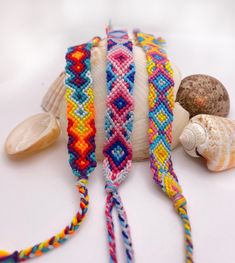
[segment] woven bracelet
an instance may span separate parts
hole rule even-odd
[[[94,100],[90,68],[90,58],[91,48],[99,42],[99,38],[94,38],[91,42],[82,45],[69,48],[66,57],[67,64],[66,67],[66,71],[67,77],[65,83],[67,88],[66,92],[67,106],[67,113],[68,125],[67,130],[69,139],[68,140],[68,150],[70,158],[69,160],[73,173],[78,179],[76,187],[80,195],[80,209],[72,220],[71,224],[67,226],[58,234],[45,241],[23,250],[10,254],[4,251],[0,251],[0,262],[9,263],[22,262],[32,258],[40,256],[47,252],[52,250],[58,247],[67,241],[79,228],[84,219],[88,209],[89,199],[87,186],[89,174],[93,171],[96,165],[95,152],[95,144],[94,140],[95,134],[94,109]]]
[[[175,208],[182,220],[184,225],[185,235],[186,259],[187,263],[193,263],[193,248],[191,234],[191,228],[186,205],[186,200],[182,193],[182,190],[178,182],[178,179],[174,171],[172,163],[171,154],[172,130],[174,100],[173,89],[174,85],[173,74],[170,64],[165,51],[162,47],[165,42],[160,38],[156,39],[153,35],[146,34],[136,31],[135,33],[139,44],[144,50],[146,54],[149,89],[149,141],[150,161],[151,169],[153,173],[153,179],[161,188],[173,202]]]
[[[123,30],[117,31],[113,31],[109,30],[107,38],[107,64],[106,68],[107,86],[107,109],[105,119],[105,130],[104,159],[103,164],[107,195],[105,212],[108,234],[109,251],[110,257],[110,262],[117,262],[116,248],[114,228],[112,214],[112,210],[115,206],[120,224],[127,262],[134,262],[134,255],[129,227],[126,214],[118,190],[118,188],[128,174],[131,167],[132,159],[132,148],[130,138],[132,130],[134,114],[134,100],[133,96],[135,69],[132,49],[133,45],[128,36],[127,32]]]

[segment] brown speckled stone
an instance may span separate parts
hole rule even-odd
[[[190,117],[200,114],[207,114],[225,117],[228,115],[230,107],[230,101],[228,93],[222,83],[213,77],[206,75],[199,74],[195,75],[192,75],[185,78],[182,81],[179,88],[176,99],[190,114]]]

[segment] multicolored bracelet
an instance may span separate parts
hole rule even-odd
[[[103,163],[107,195],[105,212],[108,234],[109,251],[110,257],[110,262],[118,263],[116,252],[116,247],[114,229],[112,214],[112,209],[116,207],[121,228],[127,262],[134,262],[134,255],[129,227],[126,214],[118,190],[119,185],[124,181],[131,167],[132,159],[132,148],[130,138],[132,130],[134,115],[134,100],[133,96],[135,69],[133,54],[133,46],[132,42],[129,38],[127,32],[123,30],[117,31],[108,30],[107,43],[107,64],[106,68],[107,86],[107,101],[106,99],[107,109],[105,119],[105,129],[106,139],[103,152],[105,157]]]
[[[175,209],[180,216],[183,222],[185,231],[186,257],[186,263],[193,263],[193,248],[191,234],[191,228],[186,205],[186,199],[182,194],[182,190],[178,182],[178,180],[173,168],[171,156],[172,128],[174,100],[173,91],[174,83],[173,76],[173,72],[166,54],[162,47],[164,42],[161,38],[156,39],[153,35],[145,34],[137,31],[135,32],[139,45],[145,50],[147,61],[147,67],[149,87],[149,134],[150,156],[150,162],[154,180],[173,202]]]
[[[74,175],[78,177],[77,189],[80,194],[80,210],[72,220],[71,224],[67,226],[58,234],[45,241],[26,249],[9,254],[3,251],[0,252],[0,262],[9,263],[22,262],[32,258],[40,256],[49,251],[60,246],[74,234],[79,228],[85,217],[88,208],[89,200],[87,185],[89,175],[94,169],[96,165],[95,154],[95,145],[94,138],[95,134],[94,111],[94,98],[93,94],[90,64],[90,58],[91,48],[99,42],[99,38],[94,38],[92,41],[86,44],[69,48],[66,57],[67,62],[66,71],[67,76],[66,83],[67,88],[66,95],[67,101],[68,137],[68,150],[70,158],[69,161]]]

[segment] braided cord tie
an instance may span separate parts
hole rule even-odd
[[[114,191],[107,194],[105,211],[106,221],[108,233],[109,250],[110,256],[110,262],[118,262],[116,252],[116,247],[115,236],[112,212],[113,207],[115,206],[118,214],[118,219],[120,224],[123,241],[124,243],[127,262],[133,262],[133,251],[131,239],[130,229],[128,223],[127,217],[121,198],[117,190]]]
[[[116,252],[116,245],[114,227],[112,213],[112,208],[116,208],[121,229],[127,262],[134,262],[134,254],[132,246],[131,236],[126,213],[120,196],[118,192],[118,187],[125,179],[131,167],[132,157],[132,149],[130,139],[133,124],[134,112],[134,103],[133,94],[135,69],[133,55],[133,45],[128,36],[127,31],[113,31],[109,30],[107,42],[107,64],[106,68],[107,86],[107,109],[105,119],[105,129],[106,139],[103,152],[105,157],[103,164],[106,186],[107,195],[105,212],[107,227],[110,258],[110,262],[114,263],[118,262]]]
[[[14,253],[10,254],[6,252],[0,251],[0,262],[8,263],[21,262],[25,261],[32,258],[41,256],[45,253],[50,251],[60,246],[74,234],[84,220],[88,208],[89,200],[88,191],[86,186],[87,180],[83,179],[77,183],[77,189],[80,194],[80,211],[75,215],[70,224],[64,228],[61,232],[56,235],[45,241],[23,250],[19,251],[15,251]]]
[[[49,251],[60,246],[61,245],[73,235],[78,229],[80,225],[83,221],[85,217],[88,208],[89,202],[88,190],[87,189],[85,180],[82,181],[84,182],[78,182],[76,188],[77,186],[77,189],[80,194],[80,211],[76,214],[72,220],[71,224],[67,226],[58,234],[45,241],[27,249],[21,250],[18,255],[18,261],[15,262],[20,262],[25,261],[31,258],[40,256]]]
[[[93,41],[86,44],[70,48],[68,50],[66,57],[67,62],[66,69],[67,77],[65,82],[66,84],[67,114],[68,124],[67,130],[69,139],[68,140],[68,150],[70,157],[69,161],[73,172],[78,179],[76,187],[80,195],[80,209],[74,217],[71,223],[67,226],[58,234],[45,241],[23,250],[15,252],[11,254],[0,250],[0,262],[10,263],[27,261],[26,260],[43,255],[45,253],[58,247],[64,243],[78,230],[86,215],[89,203],[89,198],[87,186],[89,174],[93,171],[96,165],[95,152],[95,143],[94,139],[95,135],[94,108],[94,100],[90,70],[90,53],[92,46],[99,42],[99,38],[94,38]]]
[[[185,231],[186,261],[188,263],[193,263],[193,248],[191,234],[191,228],[186,205],[186,199],[182,194],[182,190],[178,182],[178,180],[173,168],[171,157],[172,127],[174,102],[173,89],[174,85],[173,74],[170,63],[164,50],[162,47],[165,42],[160,38],[156,39],[153,35],[145,34],[140,32],[136,32],[138,42],[145,52],[147,60],[147,67],[149,86],[149,132],[150,154],[150,162],[154,180],[168,196],[173,201],[175,209],[180,216],[183,222]]]

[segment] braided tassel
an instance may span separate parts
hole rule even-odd
[[[174,205],[177,212],[180,216],[183,222],[184,228],[185,234],[184,232],[185,238],[186,256],[186,262],[188,263],[192,263],[193,261],[193,248],[191,232],[191,227],[188,215],[187,208],[186,200],[182,194],[180,193],[179,193],[175,195],[173,199]]]
[[[134,256],[134,252],[132,247],[132,243],[130,231],[126,213],[120,196],[117,189],[116,189],[109,192],[108,193],[106,200],[106,204],[105,211],[106,219],[108,234],[109,249],[110,257],[110,262],[114,262],[114,263],[118,262],[116,254],[116,246],[114,228],[112,213],[113,206],[114,207],[116,207],[117,212],[122,234],[122,236],[125,248],[125,251],[127,262],[133,262]],[[109,190],[111,189],[106,187],[107,191],[111,191]]]
[[[106,223],[108,234],[109,252],[110,258],[110,262],[117,262],[116,249],[116,243],[115,239],[114,226],[112,214],[112,210],[114,206],[114,202],[112,193],[111,192],[107,195],[105,209]]]
[[[157,39],[152,35],[146,34],[139,32],[135,32],[138,41],[140,45],[144,50],[146,54],[149,86],[149,133],[150,155],[150,162],[154,180],[168,196],[173,202],[175,208],[182,220],[184,225],[185,235],[186,259],[187,263],[193,263],[193,248],[191,234],[191,228],[186,206],[186,199],[182,194],[182,190],[178,182],[178,179],[173,169],[171,157],[172,127],[174,102],[173,89],[174,85],[173,76],[173,72],[166,54],[162,47],[164,43],[161,39]]]
[[[65,227],[61,232],[47,240],[43,242],[37,244],[32,247],[27,248],[22,250],[18,252],[17,251],[15,252],[11,255],[6,255],[2,258],[0,254],[0,262],[23,262],[27,260],[32,258],[41,256],[45,253],[50,251],[58,247],[64,243],[66,241],[78,230],[86,215],[88,209],[89,199],[87,187],[86,188],[87,181],[82,180],[82,182],[78,182],[77,187],[78,192],[79,192],[81,197],[80,202],[80,211],[76,214],[72,220],[71,224]]]
[[[107,44],[107,65],[106,69],[107,83],[107,109],[105,119],[105,127],[106,139],[103,152],[105,157],[103,164],[106,186],[107,197],[105,211],[108,235],[110,262],[114,263],[118,262],[116,252],[116,245],[114,227],[112,213],[112,209],[116,208],[120,225],[122,232],[122,237],[125,249],[126,258],[126,262],[134,262],[134,255],[129,227],[126,213],[121,200],[118,190],[119,185],[124,181],[131,167],[132,151],[130,140],[132,129],[134,114],[134,102],[133,95],[135,68],[132,49],[133,45],[129,39],[126,31],[112,31],[109,27],[107,30],[108,35]]]

